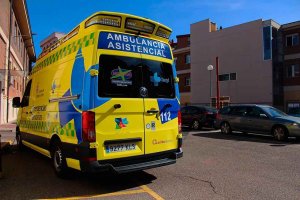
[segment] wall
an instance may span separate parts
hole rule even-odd
[[[258,20],[235,26],[216,31],[210,32],[211,26],[210,20],[205,20],[191,25],[191,80],[191,99],[192,103],[206,103],[210,102],[209,73],[207,69],[208,64],[214,66],[212,81],[213,96],[216,96],[216,63],[215,59],[217,55],[220,61],[219,74],[230,73],[237,73],[237,80],[233,81],[226,81],[220,82],[220,96],[230,96],[231,103],[257,103],[272,104],[272,60],[263,61],[262,27],[263,21]]]
[[[21,26],[14,13],[19,14],[25,11],[14,8],[14,12],[12,16],[11,48],[10,61],[11,62],[10,66],[11,84],[9,88],[9,117],[8,121],[15,121],[16,119],[17,109],[12,108],[12,98],[16,96],[22,96],[23,91],[25,82],[24,71],[28,70],[29,66],[29,59],[28,52],[25,46],[24,40],[29,38],[22,33]],[[0,123],[6,123],[7,103],[7,84],[8,54],[9,32],[10,10],[10,0],[0,0],[0,69],[2,69],[0,79],[2,86],[5,90],[1,92],[1,106]],[[14,2],[16,3],[13,5],[21,5],[24,0],[19,0]]]

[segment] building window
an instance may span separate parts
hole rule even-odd
[[[190,61],[190,55],[188,54],[186,55],[185,56],[185,62],[186,64],[190,64],[191,59]]]
[[[286,73],[286,77],[289,78],[300,77],[300,69],[299,64],[295,64],[293,65],[287,66]]]
[[[229,74],[223,74],[219,75],[219,81],[223,81],[236,80],[236,73],[231,73]]]
[[[271,37],[272,32],[271,30],[271,26],[265,26],[267,27],[263,27],[263,37],[264,53],[264,60],[268,60],[272,59],[272,44],[271,40],[272,36]]]
[[[185,86],[190,86],[191,85],[191,81],[190,77],[186,77],[185,80]]]
[[[286,46],[289,47],[299,45],[299,34],[294,34],[292,35],[287,35],[286,38]]]
[[[21,57],[23,57],[23,39],[21,37],[21,50],[20,48]]]
[[[288,114],[299,114],[300,108],[300,102],[294,102],[292,103],[287,103],[287,110]]]
[[[190,37],[188,37],[187,40],[187,45],[190,46]]]
[[[15,22],[14,29],[14,33],[15,43],[17,43],[17,22]]]
[[[18,31],[18,35],[17,39],[18,45],[17,43],[18,47],[19,52],[20,50],[20,45],[21,41],[20,43],[21,37],[20,31]]]
[[[236,73],[230,73],[230,80],[236,80]]]
[[[228,74],[221,74],[223,75],[219,75],[219,81],[226,81],[230,80],[230,75]]]

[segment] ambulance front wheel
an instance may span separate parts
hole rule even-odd
[[[57,175],[58,176],[62,178],[66,178],[68,174],[68,170],[64,153],[61,147],[61,143],[56,141],[52,146],[52,150],[51,155],[52,155],[52,159],[54,170]]]

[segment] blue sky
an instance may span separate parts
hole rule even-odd
[[[258,19],[272,19],[281,24],[300,20],[300,0],[274,0],[270,1],[250,0],[113,0],[41,0],[27,0],[30,19],[33,32],[38,34],[34,38],[35,45],[37,56],[40,52],[39,42],[54,32],[68,32],[80,22],[97,11],[112,11],[132,14],[148,18],[159,22],[168,26],[173,29],[172,39],[175,39],[177,35],[189,33],[190,24],[209,18],[219,26],[224,28],[250,21]]]

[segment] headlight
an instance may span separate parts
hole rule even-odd
[[[294,123],[291,125],[296,126],[300,126],[300,124],[298,123]]]

